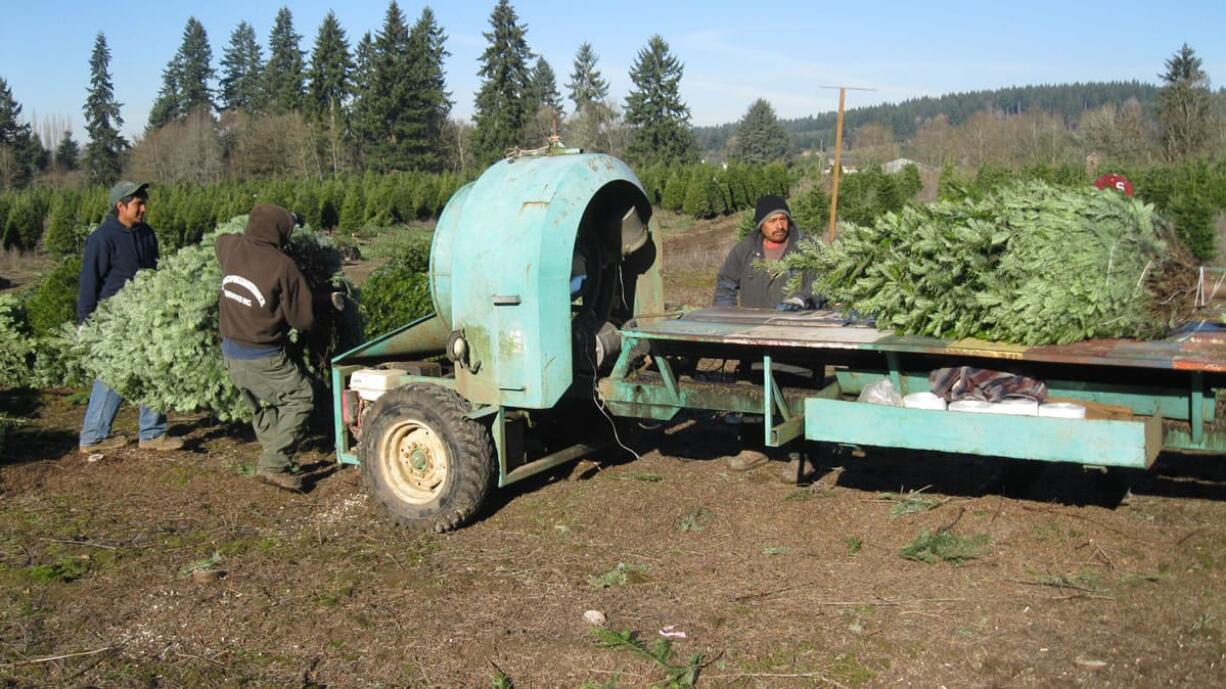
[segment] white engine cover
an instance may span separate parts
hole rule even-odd
[[[362,369],[353,373],[349,382],[349,388],[356,391],[362,399],[374,402],[386,392],[399,386],[403,372],[398,370],[370,369]]]

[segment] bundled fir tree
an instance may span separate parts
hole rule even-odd
[[[873,225],[841,224],[838,237],[831,246],[812,239],[782,261],[781,268],[811,271],[818,276],[812,288],[838,305],[877,318],[878,325],[901,333],[951,338],[973,337],[1028,345],[1069,343],[1094,338],[1150,338],[1162,335],[1187,312],[1194,276],[1191,257],[1149,205],[1110,191],[1054,188],[1038,181],[1001,187],[980,200],[943,201],[884,215]]]
[[[92,376],[102,379],[130,401],[169,411],[208,411],[223,420],[246,419],[250,414],[223,370],[217,322],[220,272],[213,249],[214,234],[207,235],[200,245],[191,246],[161,260],[158,271],[142,271],[116,295],[104,301],[82,328],[73,352]],[[295,261],[315,293],[348,286],[340,272],[340,255],[330,240],[304,229],[293,233],[287,252]],[[298,352],[310,372],[321,373],[332,353],[356,344],[360,337],[360,325],[353,314],[335,320],[322,312],[318,315],[316,330],[308,340],[293,336],[306,349]],[[238,217],[218,228],[217,232],[240,232],[245,225],[245,217]]]

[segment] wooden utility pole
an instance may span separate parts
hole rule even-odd
[[[839,98],[836,125],[834,158],[832,168],[832,176],[831,202],[828,227],[825,237],[827,243],[833,242],[836,234],[838,193],[841,173],[841,162],[842,138],[845,104],[845,94],[848,89],[862,91],[875,91],[875,89],[859,88],[840,86],[824,86],[820,88],[839,88]]]

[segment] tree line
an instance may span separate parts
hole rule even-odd
[[[161,85],[142,134],[132,143],[122,136],[121,104],[115,99],[106,34],[98,33],[90,60],[90,84],[84,108],[88,141],[83,154],[69,132],[51,153],[20,117],[21,108],[0,78],[0,190],[23,188],[41,174],[62,172],[70,184],[110,184],[122,174],[168,182],[214,183],[222,180],[284,176],[315,179],[387,171],[465,174],[483,168],[512,149],[544,146],[556,130],[569,145],[619,154],[637,163],[696,161],[697,154],[689,123],[690,111],[678,94],[684,66],[659,34],[650,38],[629,70],[634,86],[622,106],[611,100],[592,45],[579,45],[566,88],[574,109],[567,113],[552,65],[531,50],[524,25],[508,0],[498,0],[489,17],[488,46],[478,61],[481,78],[471,124],[454,118],[443,67],[448,37],[428,6],[411,23],[395,1],[390,0],[379,31],[364,33],[353,45],[335,13],[330,11],[317,29],[311,50],[305,50],[289,7],[278,10],[265,50],[248,21],[234,28],[219,61],[215,61],[205,26],[193,16],[186,21],[180,45],[162,72]]]

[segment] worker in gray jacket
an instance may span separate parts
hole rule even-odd
[[[718,273],[714,298],[714,306],[738,306],[746,308],[773,308],[786,311],[819,308],[824,300],[814,299],[811,290],[811,276],[803,276],[797,292],[791,295],[786,294],[786,286],[795,272],[790,270],[773,276],[766,266],[797,250],[797,245],[805,236],[793,221],[789,207],[782,197],[767,194],[756,201],[754,221],[756,229],[733,247]]]
[[[790,270],[774,276],[769,268],[770,264],[797,250],[797,245],[805,236],[794,223],[787,202],[779,196],[767,195],[758,199],[755,208],[755,230],[732,248],[718,274],[713,305],[791,311],[820,308],[825,300],[811,293],[812,275],[802,275],[796,292],[788,295],[787,285],[795,273]],[[761,417],[736,415],[729,418],[740,426],[740,434],[747,447],[728,461],[728,468],[737,471],[743,471],[765,464],[770,457],[758,448],[763,433]],[[788,460],[778,477],[785,482],[794,483],[799,472],[800,458],[798,451],[794,450],[787,454]],[[742,375],[754,376],[751,361],[742,361],[739,371]],[[814,371],[796,371],[812,376]]]

